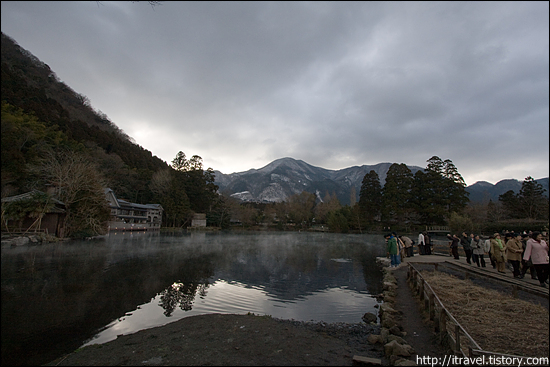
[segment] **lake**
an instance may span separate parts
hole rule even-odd
[[[378,313],[374,296],[382,292],[382,274],[374,259],[385,254],[384,238],[380,235],[369,235],[299,232],[130,232],[126,233],[110,233],[104,240],[76,241],[2,249],[1,291],[2,301],[2,364],[14,365],[47,363],[84,345],[107,342],[119,335],[166,324],[188,316],[212,313],[251,313],[301,321],[360,322],[364,312]]]

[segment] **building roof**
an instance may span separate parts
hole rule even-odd
[[[105,188],[105,193],[108,197],[110,194],[113,200],[110,200],[110,201],[112,205],[114,200],[114,206],[115,206],[119,208],[123,206],[127,207],[131,207],[137,209],[144,209],[163,210],[162,206],[159,204],[139,204],[130,202],[122,199],[118,199],[115,194],[113,190],[109,188]]]
[[[3,203],[8,203],[32,199],[34,195],[38,194],[43,195],[47,195],[47,194],[41,191],[37,190],[31,190],[29,192],[13,196],[2,198],[1,201]],[[57,206],[52,207],[47,213],[65,213],[65,209],[58,207],[61,206],[65,207],[65,204],[63,202],[48,195],[49,197],[49,200]]]

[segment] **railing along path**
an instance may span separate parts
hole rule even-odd
[[[417,268],[412,263],[408,263],[408,268],[407,279],[410,285],[424,303],[424,307],[428,312],[430,320],[435,322],[435,327],[439,334],[439,340],[441,344],[448,345],[456,356],[472,358],[487,356],[510,358],[519,358],[525,360],[525,357],[505,354],[483,350],[479,345],[460,324],[450,312],[445,307],[433,289],[422,276]],[[438,263],[434,263],[436,270],[437,270]]]

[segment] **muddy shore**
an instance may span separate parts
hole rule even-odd
[[[88,346],[51,362],[47,365],[55,366],[94,365],[157,365],[161,366],[178,365],[304,365],[352,365],[353,356],[358,355],[382,358],[383,347],[367,343],[368,334],[375,333],[379,327],[363,323],[351,324],[338,323],[334,324],[318,323],[311,323],[277,319],[265,316],[222,314],[210,314],[184,318],[164,326],[143,330],[133,334],[121,336],[105,344]]]

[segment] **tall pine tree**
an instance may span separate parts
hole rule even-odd
[[[381,209],[382,199],[382,188],[378,174],[373,170],[365,175],[362,181],[362,185],[360,191],[359,207],[361,215],[367,222],[372,223],[374,220],[379,218]]]
[[[404,223],[409,214],[408,212],[411,207],[410,202],[413,177],[411,170],[404,164],[397,164],[395,163],[390,166],[386,176],[386,181],[383,189],[382,202],[382,220],[388,224],[395,224]]]
[[[523,182],[519,193],[517,197],[520,209],[524,218],[535,219],[548,219],[549,199],[544,196],[545,189],[530,176],[528,176]]]

